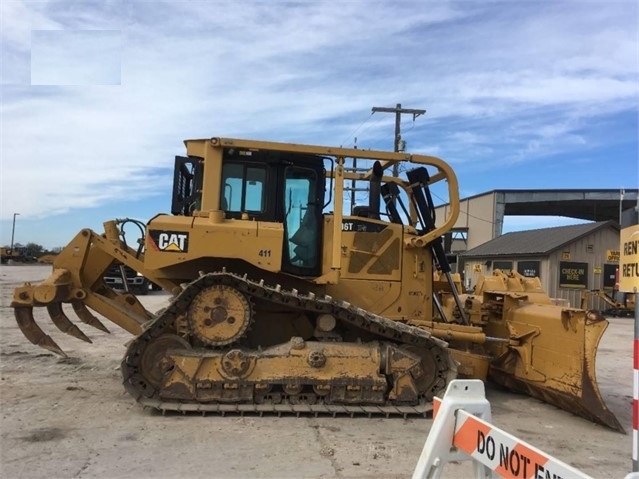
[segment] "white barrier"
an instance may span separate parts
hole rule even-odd
[[[453,380],[448,386],[443,399],[435,398],[434,406],[435,418],[414,472],[413,479],[431,479],[439,478],[447,462],[472,460],[475,477],[486,479],[495,477],[531,479],[589,479],[589,476],[562,462],[491,424],[490,404],[485,397],[484,384],[482,380]]]
[[[636,474],[635,479],[639,479],[639,293],[635,292],[635,310],[634,331],[633,354],[633,395],[632,416],[633,426],[632,465],[632,471]]]

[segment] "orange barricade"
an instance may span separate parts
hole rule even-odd
[[[453,380],[449,385],[443,399],[435,398],[434,409],[435,418],[413,475],[413,479],[439,478],[446,463],[453,461],[472,460],[476,478],[492,478],[496,477],[524,479],[544,479],[548,478],[563,479],[588,479],[587,475],[491,424],[490,403],[485,399],[484,383],[479,380]]]

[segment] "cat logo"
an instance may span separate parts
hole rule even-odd
[[[167,252],[188,252],[188,233],[172,231],[161,231],[153,230],[149,232],[151,245],[156,250]]]

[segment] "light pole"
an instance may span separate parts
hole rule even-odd
[[[16,216],[21,214],[19,213],[14,213],[13,216],[13,220],[12,233],[10,250],[10,254],[13,254],[14,237],[15,229],[15,224]]]

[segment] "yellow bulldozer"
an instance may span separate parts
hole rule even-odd
[[[61,355],[65,354],[34,320],[33,307],[46,307],[54,324],[62,331],[87,342],[91,339],[64,313],[67,302],[83,323],[107,330],[90,309],[133,334],[121,364],[125,389],[141,404],[163,410],[221,413],[269,413],[379,415],[427,415],[432,409],[432,396],[442,394],[450,380],[458,376],[490,379],[622,432],[622,426],[604,404],[595,379],[596,348],[608,322],[602,317],[584,310],[554,306],[542,293],[516,277],[496,276],[487,278],[472,295],[462,294],[460,279],[451,272],[441,238],[454,227],[460,208],[456,175],[446,162],[434,156],[225,138],[185,140],[186,156],[175,159],[171,214],[158,214],[140,227],[144,235],[135,247],[126,243],[122,226],[130,220],[105,221],[102,234],[84,228],[54,260],[52,275],[39,285],[26,284],[15,289],[12,304],[20,330],[33,343]],[[131,268],[172,295],[167,307],[156,313],[146,310],[134,294],[112,290],[102,278],[115,263]],[[368,191],[369,203],[346,210],[345,192],[363,183]],[[450,204],[446,218],[436,218],[432,189]],[[346,168],[353,158],[368,165],[366,170]],[[399,177],[388,174],[395,165],[402,169]]]

